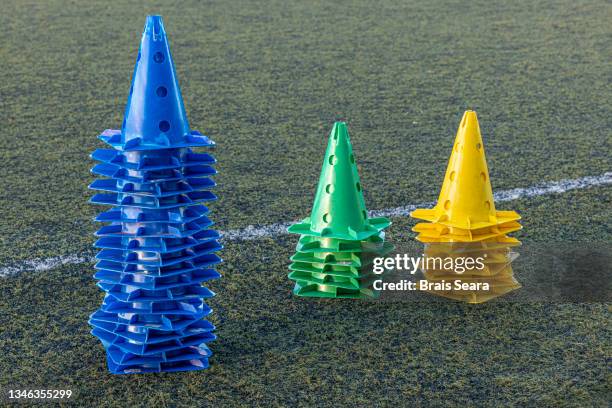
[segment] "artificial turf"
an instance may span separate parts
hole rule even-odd
[[[384,2],[190,1],[139,5],[133,2],[6,1],[0,14],[0,142],[0,160],[4,181],[0,194],[0,267],[31,259],[92,252],[93,215],[102,209],[87,204],[91,162],[86,155],[102,144],[95,138],[103,129],[120,125],[145,14],[163,14],[191,126],[211,136],[217,143],[219,199],[211,216],[222,230],[294,220],[308,215],[328,132],[335,119],[347,120],[369,210],[435,200],[462,110],[472,108],[478,111],[494,190],[530,186],[539,182],[601,174],[611,169],[612,121],[609,111],[612,64],[611,7],[603,2],[549,1],[523,2],[482,1]],[[92,278],[92,264],[75,265],[0,279],[0,386],[71,387],[82,405],[229,405],[247,404],[276,405],[457,405],[606,406],[611,394],[607,360],[610,356],[609,304],[502,303],[471,306],[447,302],[380,303],[308,300],[292,298],[285,271],[297,237],[282,236],[246,242],[225,242],[223,279],[214,283],[213,320],[219,327],[210,371],[196,373],[117,377],[107,374],[101,345],[87,333],[86,316],[98,307],[102,297]],[[522,241],[611,241],[612,191],[607,186],[502,203],[499,207],[521,212],[525,229],[517,235]],[[397,218],[387,237],[396,242],[411,239],[412,220]]]
[[[218,327],[211,368],[205,372],[153,375],[114,376],[107,373],[104,351],[85,323],[89,314],[98,307],[103,295],[90,280],[92,265],[65,266],[45,273],[28,273],[0,280],[2,323],[0,366],[2,373],[0,387],[65,387],[75,391],[75,402],[84,405],[132,406],[157,404],[169,406],[196,405],[356,406],[386,405],[405,406],[529,406],[548,407],[571,406],[606,406],[609,396],[609,368],[606,360],[610,354],[609,304],[561,304],[544,302],[468,305],[447,301],[430,301],[424,293],[418,301],[375,302],[342,300],[316,300],[297,298],[290,294],[292,284],[284,274],[296,237],[284,236],[253,241],[228,243],[223,279],[211,285],[218,295],[210,303],[215,311],[211,319]],[[524,213],[527,228],[554,211],[578,232],[585,229],[572,215],[575,206],[612,199],[609,189],[598,188],[561,195]],[[389,239],[397,243],[407,241],[407,226],[395,225]],[[605,225],[594,223],[589,233],[611,239]],[[539,227],[542,234],[554,234],[557,226],[553,222]],[[533,200],[514,201],[515,207],[522,208]],[[521,270],[515,270],[517,279],[521,281]]]

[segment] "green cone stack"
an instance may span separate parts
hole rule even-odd
[[[294,294],[299,296],[339,298],[369,298],[377,295],[371,286],[377,276],[373,275],[371,265],[374,257],[382,256],[394,249],[392,245],[384,241],[384,229],[392,223],[384,217],[369,218],[346,125],[344,122],[336,122],[331,132],[310,217],[290,227],[288,232],[302,235],[296,248],[297,252],[291,259],[289,278],[295,282]]]

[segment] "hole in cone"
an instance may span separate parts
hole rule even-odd
[[[450,200],[446,200],[444,204],[444,208],[447,210],[450,209],[451,203],[451,201]]]
[[[153,57],[153,58],[156,63],[160,63],[164,61],[165,58],[163,53],[160,52],[156,52]]]
[[[331,217],[328,213],[324,214],[322,218],[325,223],[329,223],[331,219]]]
[[[164,120],[159,122],[159,127],[160,131],[165,132],[167,132],[170,128],[170,123],[167,121]]]
[[[331,155],[328,160],[328,161],[330,165],[334,165],[337,161],[336,157],[334,156],[336,155]]]
[[[161,86],[156,89],[156,93],[158,97],[164,97],[167,95],[167,91],[166,87],[162,86]]]

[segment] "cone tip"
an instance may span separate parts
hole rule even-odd
[[[144,34],[152,35],[156,39],[165,36],[165,32],[162,15],[147,15],[144,30]]]
[[[466,110],[460,123],[459,132],[466,132],[470,134],[479,133],[479,124],[476,112],[472,110]]]
[[[466,110],[464,113],[461,123],[462,127],[468,124],[469,123],[478,123],[478,120],[476,111],[472,110]]]
[[[344,139],[348,138],[348,132],[346,123],[342,121],[338,121],[336,122],[335,122],[331,132],[331,137],[332,135],[334,140],[338,140],[339,138]]]
[[[339,132],[344,132],[348,129],[347,128],[346,122],[342,121],[336,121],[334,124],[333,129],[334,131]]]

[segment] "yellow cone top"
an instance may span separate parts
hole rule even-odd
[[[484,149],[476,112],[472,111],[466,111],[460,124],[437,204],[433,209],[418,209],[410,213],[412,217],[448,226],[472,230],[502,224],[520,219],[519,215],[512,211],[496,211],[489,176]]]

